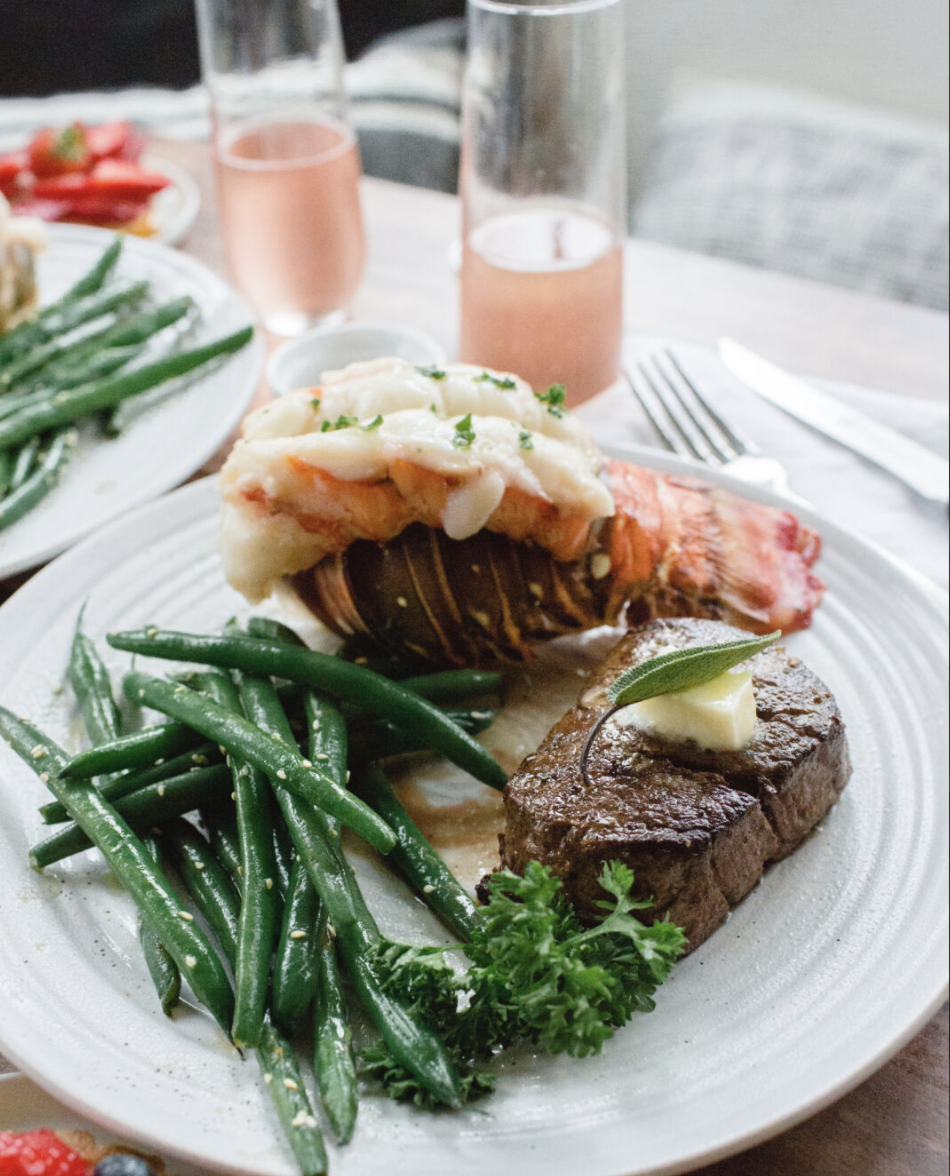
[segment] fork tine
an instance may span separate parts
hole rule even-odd
[[[657,357],[654,353],[638,363],[638,371],[669,418],[678,433],[683,437],[690,455],[709,464],[719,464],[723,459],[710,443],[708,436],[686,407],[669,376],[658,363]]]
[[[733,448],[728,439],[713,423],[703,419],[701,412],[697,412],[696,398],[689,395],[690,387],[682,388],[677,375],[682,371],[674,361],[672,374],[661,363],[662,358],[667,364],[670,359],[670,351],[664,350],[652,357],[654,365],[665,381],[670,398],[674,399],[679,409],[710,451],[709,461],[722,464],[738,456],[739,451]]]
[[[726,421],[702,393],[684,369],[672,349],[666,348],[664,353],[669,362],[673,365],[680,378],[708,417],[722,432],[735,452],[735,456],[746,454],[757,456],[761,454],[761,450],[754,441]]]
[[[650,397],[645,396],[638,384],[628,371],[624,370],[624,377],[635,397],[666,447],[674,453],[691,457],[700,457],[668,412],[665,405],[653,387],[648,375],[643,369],[642,364],[637,364],[638,372],[652,393]],[[658,402],[661,407],[659,411],[650,399]]]

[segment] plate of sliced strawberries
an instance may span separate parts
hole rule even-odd
[[[23,148],[0,156],[0,190],[17,214],[37,217],[45,221],[79,223],[122,230],[173,244],[181,241],[195,219],[200,201],[197,185],[189,174],[173,164],[144,155],[145,137],[131,122],[121,121],[94,126],[81,123],[39,129]]]

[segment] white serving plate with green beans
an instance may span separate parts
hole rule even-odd
[[[847,722],[856,772],[822,828],[795,855],[773,868],[719,931],[674,970],[650,1015],[639,1014],[596,1057],[578,1061],[515,1051],[500,1060],[498,1092],[460,1112],[427,1114],[366,1094],[352,1144],[330,1150],[335,1176],[518,1176],[541,1171],[553,1176],[669,1176],[739,1151],[814,1113],[880,1066],[929,1019],[943,998],[947,975],[946,610],[946,603],[918,577],[854,536],[803,510],[826,540],[821,569],[829,590],[812,628],[789,644],[832,687]],[[208,1016],[187,1005],[170,1021],[161,1013],[139,952],[134,910],[92,850],[38,875],[27,866],[27,850],[43,831],[35,808],[46,799],[40,781],[5,747],[0,745],[0,1050],[62,1103],[120,1135],[209,1171],[287,1176],[295,1171],[253,1061],[242,1061]],[[117,521],[38,574],[0,610],[0,703],[27,716],[71,750],[78,749],[76,717],[68,695],[60,691],[77,614],[86,600],[84,630],[101,644],[116,680],[129,666],[129,656],[104,647],[107,631],[149,624],[209,633],[248,606],[224,584],[216,550],[216,491],[207,480],[184,488]],[[577,652],[542,657],[548,687],[503,713],[481,739],[509,756],[538,743],[554,710],[576,689]],[[370,856],[356,862],[368,900],[385,932],[415,941],[440,934],[421,906]],[[453,769],[431,760],[420,783],[443,805],[476,803],[485,790]],[[684,469],[676,459],[631,451],[622,456],[665,469]],[[571,671],[559,685],[550,674],[558,656]]]
[[[264,355],[263,340],[256,338],[240,352],[169,385],[168,397],[139,412],[120,436],[107,440],[98,424],[86,420],[78,426],[78,443],[55,490],[14,525],[0,530],[0,579],[43,563],[120,514],[182,483],[216,452],[241,420],[260,381]],[[189,295],[198,313],[154,337],[142,349],[142,362],[150,362],[170,351],[177,336],[182,346],[199,346],[247,325],[252,315],[234,291],[200,262],[176,250],[149,240],[127,236],[114,275],[125,282],[149,281],[155,304]],[[93,266],[115,235],[104,230],[71,224],[49,225],[49,244],[37,263],[41,306],[53,301]]]

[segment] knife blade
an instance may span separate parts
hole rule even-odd
[[[790,415],[871,461],[907,484],[927,499],[947,505],[950,501],[950,464],[920,444],[871,418],[757,355],[733,340],[724,337],[719,343],[720,358],[728,370],[751,389]]]

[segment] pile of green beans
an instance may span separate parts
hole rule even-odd
[[[254,617],[243,632],[230,626],[220,638],[153,630],[109,636],[111,646],[208,666],[167,680],[130,671],[121,684],[129,701],[160,711],[166,722],[124,733],[110,675],[95,645],[83,632],[80,614],[66,671],[91,746],[72,758],[29,723],[0,708],[0,733],[56,797],[40,810],[45,823],[63,826],[31,849],[31,863],[39,869],[95,845],[139,908],[141,948],[163,1014],[174,1016],[184,981],[240,1049],[253,1049],[295,1158],[304,1176],[321,1176],[328,1168],[322,1132],[290,1041],[301,1042],[309,1031],[320,1107],[335,1140],[351,1139],[359,1110],[349,1006],[355,998],[391,1052],[440,1103],[457,1108],[463,1099],[460,1078],[442,1040],[384,986],[375,962],[383,938],[341,847],[342,825],[370,841],[462,943],[471,939],[480,924],[476,906],[403,809],[378,762],[392,755],[446,749],[476,777],[499,788],[502,772],[469,732],[482,729],[494,712],[439,709],[500,692],[501,676],[474,671],[409,676],[398,684],[364,667],[309,651],[290,629],[274,621]]]
[[[174,389],[176,379],[245,346],[253,333],[249,327],[200,347],[173,352],[153,362],[130,368],[151,338],[190,316],[195,308],[190,298],[179,298],[158,306],[149,306],[150,284],[113,281],[122,241],[117,237],[85,276],[55,302],[42,309],[37,316],[0,337],[0,530],[15,524],[42,501],[58,483],[78,439],[73,427],[78,421],[105,413],[110,436],[122,432],[129,418],[122,407],[143,400],[168,386]]]

